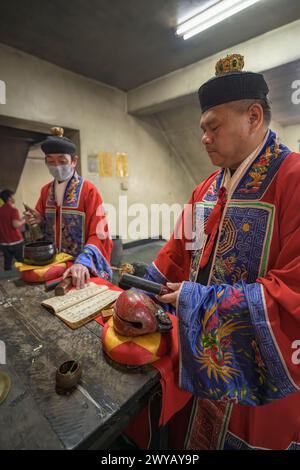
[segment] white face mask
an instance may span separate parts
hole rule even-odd
[[[67,164],[65,165],[56,165],[58,166],[51,165],[47,165],[49,171],[52,176],[58,181],[65,181],[67,180],[73,175],[74,169],[71,165]]]

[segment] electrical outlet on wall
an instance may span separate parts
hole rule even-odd
[[[127,191],[128,189],[128,181],[122,181],[120,187],[121,185],[121,190],[123,190]]]

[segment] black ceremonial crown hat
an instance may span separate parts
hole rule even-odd
[[[76,153],[76,147],[74,143],[69,139],[64,136],[64,129],[60,127],[52,127],[51,130],[51,135],[46,138],[44,142],[42,142],[41,147],[42,151],[46,154],[58,153],[65,154],[69,154],[73,157]]]
[[[242,55],[238,54],[233,54],[219,60],[216,65],[216,71],[215,76],[206,82],[199,88],[198,93],[202,113],[211,108],[218,105],[234,101],[245,99],[266,99],[269,89],[263,75],[258,73],[243,71],[244,63],[244,59]]]

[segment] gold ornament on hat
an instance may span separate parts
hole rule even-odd
[[[242,71],[242,70],[244,66],[244,56],[243,56],[239,54],[230,54],[232,55],[227,55],[225,58],[221,59],[216,63],[215,70],[216,70],[215,74],[216,76],[225,74],[227,73],[238,72]]]
[[[51,134],[55,136],[63,137],[64,135],[64,129],[61,127],[52,127],[51,130]]]

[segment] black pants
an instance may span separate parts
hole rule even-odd
[[[0,244],[0,248],[4,255],[4,269],[5,271],[13,269],[12,268],[12,264],[14,257],[18,262],[23,262],[23,247],[24,243],[23,241],[19,243],[14,245],[4,245]]]

